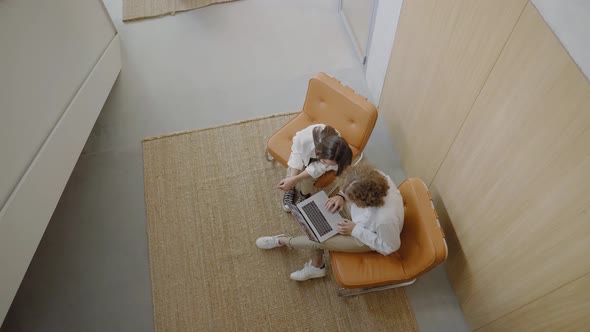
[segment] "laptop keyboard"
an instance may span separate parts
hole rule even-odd
[[[322,236],[333,230],[332,228],[319,209],[314,201],[312,201],[302,207],[303,210],[307,215],[311,223],[314,225],[320,236]]]

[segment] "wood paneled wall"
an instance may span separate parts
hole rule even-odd
[[[402,162],[409,177],[419,176],[428,184],[430,184],[489,74],[525,5],[527,0],[449,0],[445,1],[427,0],[409,0],[403,2],[393,50],[380,103],[383,115],[395,136],[398,151],[402,157]]]
[[[519,2],[524,8],[502,1],[426,1],[405,1],[380,108],[381,115],[385,118],[407,173],[430,181],[437,209],[448,235],[450,253],[446,268],[471,329],[486,331],[581,330],[590,326],[589,304],[590,296],[590,195],[590,85],[531,3]],[[456,19],[472,22],[471,31],[483,31],[446,45],[449,50],[431,52],[429,57],[424,55],[424,41],[448,37],[449,32],[435,24],[425,23],[425,17],[436,17],[451,10],[472,14]],[[511,28],[496,37],[486,35],[485,31],[496,31],[500,21]],[[430,71],[434,67],[459,69]],[[473,7],[486,8],[480,11],[470,12]],[[490,68],[484,75],[482,67]],[[462,50],[469,55],[458,55]],[[471,84],[480,84],[476,90]]]

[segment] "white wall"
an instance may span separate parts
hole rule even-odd
[[[100,0],[53,0],[49,1],[27,0],[1,0],[0,5],[0,209],[4,205],[36,154],[81,85],[113,38],[116,32],[109,18],[105,13]]]
[[[544,19],[559,39],[574,61],[580,68],[587,78],[590,79],[590,1],[586,0],[562,0],[558,1],[552,0],[532,0]]]
[[[121,68],[119,39],[101,0],[60,0],[44,1],[22,0],[0,0],[0,325],[4,319],[83,147]]]
[[[394,40],[402,5],[403,0],[378,0],[377,9],[372,38],[368,52],[366,68],[366,79],[371,98],[374,104],[379,104],[392,49],[394,44]]]
[[[371,21],[373,10],[373,0],[341,0],[342,12],[345,15],[354,38],[356,39],[356,43],[360,50],[362,57],[366,54]]]

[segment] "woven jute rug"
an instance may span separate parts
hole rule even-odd
[[[206,129],[146,139],[143,143],[147,223],[156,331],[417,331],[416,323],[403,288],[346,298],[337,297],[337,285],[329,272],[326,278],[297,282],[288,279],[290,273],[301,268],[308,259],[309,252],[280,248],[263,252],[254,245],[258,236],[286,233],[297,235],[303,234],[290,215],[281,209],[282,193],[273,188],[286,171],[281,165],[265,160],[265,143],[271,135],[294,115],[282,114]]]
[[[167,15],[173,15],[178,12],[186,11],[195,9],[218,3],[234,1],[237,0],[123,0],[123,20],[124,22],[149,18],[159,17]]]

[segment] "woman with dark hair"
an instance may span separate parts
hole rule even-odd
[[[340,175],[352,162],[352,152],[348,144],[333,127],[322,124],[314,124],[296,133],[293,139],[290,156],[288,162],[287,176],[278,183],[276,187],[285,192],[283,199],[283,209],[288,212],[289,210],[288,204],[294,202],[296,193],[295,187],[299,188],[298,202],[308,197],[313,190],[313,182],[326,172],[333,170],[336,171],[336,175]]]
[[[293,237],[285,234],[261,237],[256,240],[257,247],[261,249],[271,249],[285,246],[290,248],[311,250],[311,260],[304,265],[303,269],[293,272],[290,276],[292,280],[302,281],[314,278],[324,277],[326,273],[323,257],[324,250],[347,252],[354,253],[376,251],[384,255],[388,255],[399,249],[401,243],[400,236],[404,220],[404,211],[403,202],[400,192],[389,177],[369,164],[364,163],[348,168],[343,174],[340,181],[341,192],[327,201],[326,206],[332,212],[340,211],[346,202],[350,203],[350,210],[351,220],[343,219],[338,225],[338,234],[321,243],[313,242],[306,236]]]

